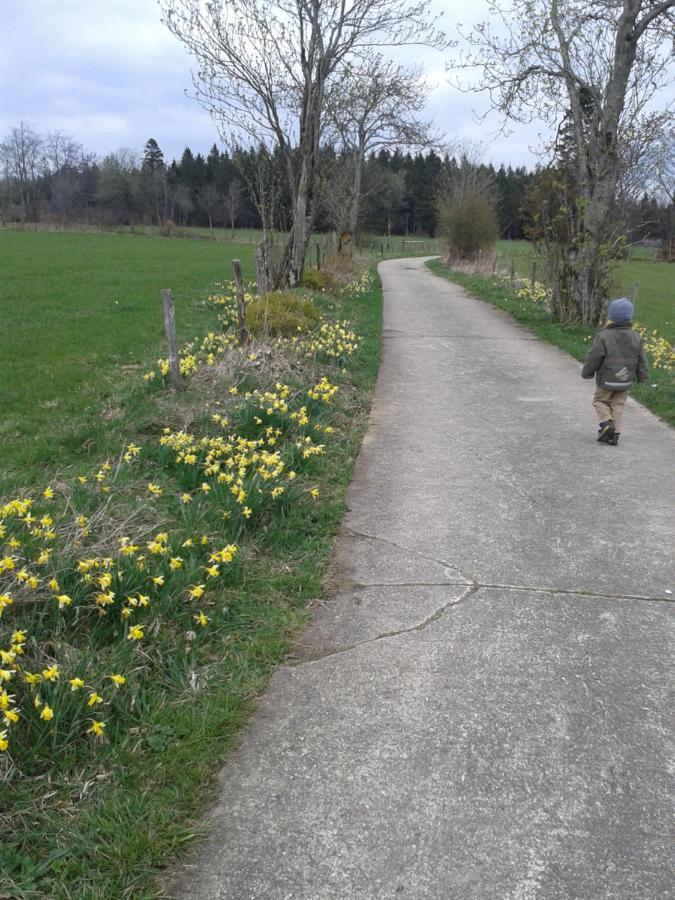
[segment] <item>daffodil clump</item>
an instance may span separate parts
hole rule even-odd
[[[368,293],[372,290],[374,283],[373,276],[369,270],[365,270],[356,278],[341,288],[341,292],[342,296],[357,297],[363,294]]]
[[[107,510],[125,467],[139,459],[140,447],[127,444],[116,467],[106,463],[91,479],[79,475],[74,490],[58,494],[48,486],[39,497],[17,497],[0,506],[0,714],[1,718],[0,765],[29,765],[41,753],[103,736],[111,718],[117,728],[130,718],[135,693],[149,673],[145,644],[172,646],[180,635],[185,641],[193,629],[206,629],[219,582],[237,568],[240,547],[211,535],[180,527],[146,536],[121,534],[103,555],[91,551],[101,537],[96,532],[100,509]],[[164,495],[164,489],[149,481],[148,492],[153,501]],[[73,508],[78,500],[96,509],[89,517]],[[171,498],[177,509],[187,501],[186,493]],[[120,690],[129,684],[133,692]]]
[[[182,347],[179,356],[179,370],[186,379],[205,366],[213,366],[225,353],[237,346],[237,308],[234,282],[219,284],[219,291],[209,296],[209,301],[218,311],[218,331],[209,333],[202,341],[193,340]],[[286,337],[279,337],[274,341],[281,349],[327,364],[343,364],[359,349],[360,341],[349,321],[333,322],[320,315],[318,327],[310,332]],[[371,290],[373,282],[371,274],[367,271],[341,289],[341,294],[351,297],[356,297]],[[167,358],[159,358],[154,368],[143,375],[145,382],[168,384],[169,363]],[[257,299],[248,289],[243,296],[246,305]],[[257,357],[254,352],[249,358],[254,361]]]
[[[197,427],[178,429],[168,427],[145,447],[127,443],[115,461],[106,461],[89,475],[78,475],[71,486],[47,487],[41,495],[13,498],[0,508],[0,765],[31,768],[32,762],[58,750],[102,741],[133,722],[135,698],[166,655],[198,652],[198,636],[223,614],[218,598],[224,582],[238,578],[242,565],[241,543],[249,531],[286,512],[292,504],[319,497],[319,489],[307,481],[335,429],[327,421],[339,387],[324,374],[308,385],[277,382],[245,391],[232,384],[226,394],[227,412],[214,412]],[[123,525],[115,517],[115,503],[132,495],[143,515],[143,523]],[[101,532],[112,516],[114,540]],[[163,520],[175,523],[172,527],[150,528]]]
[[[635,323],[633,327],[643,338],[643,343],[645,351],[649,359],[650,367],[654,369],[663,369],[669,371],[675,368],[675,345],[670,343],[666,338],[658,334],[656,330],[650,332],[642,325]]]
[[[515,292],[517,297],[531,301],[537,305],[545,306],[548,309],[550,305],[551,293],[544,283],[535,281],[534,283],[528,279],[516,279],[517,288]]]
[[[325,323],[315,332],[306,336],[291,338],[289,342],[292,349],[302,355],[315,358],[319,361],[338,363],[343,363],[359,349],[360,341],[358,337],[351,329],[349,322],[345,321],[340,323]]]

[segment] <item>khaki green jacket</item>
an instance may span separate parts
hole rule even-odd
[[[636,379],[642,383],[647,382],[649,375],[648,365],[641,336],[632,330],[632,325],[628,324],[611,324],[596,335],[583,366],[582,377],[588,379],[595,375],[597,385],[613,391],[627,390]]]

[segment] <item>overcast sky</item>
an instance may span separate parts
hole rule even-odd
[[[148,138],[155,137],[168,160],[180,155],[187,144],[195,152],[207,153],[219,135],[209,116],[184,92],[191,86],[191,62],[180,43],[162,26],[157,0],[0,0],[0,139],[14,125],[26,120],[39,132],[62,130],[99,156],[126,146],[140,153]],[[519,127],[508,136],[494,134],[500,122],[476,123],[473,111],[484,111],[486,101],[479,95],[464,95],[447,85],[443,55],[434,51],[423,52],[428,75],[436,87],[428,109],[437,126],[453,137],[478,140],[488,144],[485,157],[496,163],[532,165],[535,159],[530,148],[537,143],[537,126]],[[463,23],[467,23],[466,0],[435,0],[435,6],[445,11],[445,29],[452,34],[460,9]],[[473,0],[470,16],[476,21],[487,12],[486,0]]]

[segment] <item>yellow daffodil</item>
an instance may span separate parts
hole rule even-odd
[[[72,677],[68,682],[71,687],[71,691],[75,691],[83,687],[85,683],[81,678],[77,677]]]
[[[115,684],[119,686],[126,684],[126,678],[118,674],[113,674],[109,676],[111,681]]]
[[[97,736],[102,736],[105,726],[105,722],[95,720],[91,720],[91,724],[87,731],[88,733],[92,733]]]
[[[207,616],[200,610],[199,613],[193,616],[194,620],[202,627],[206,626],[209,620]]]
[[[144,636],[144,632],[141,626],[136,625],[131,627],[127,636],[127,639],[132,640],[141,640]]]
[[[40,719],[47,721],[49,721],[53,718],[54,714],[53,709],[47,704],[45,704],[40,713]]]

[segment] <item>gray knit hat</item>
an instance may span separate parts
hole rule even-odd
[[[627,298],[624,297],[611,301],[608,310],[608,319],[614,323],[631,322],[633,315],[633,303]]]

